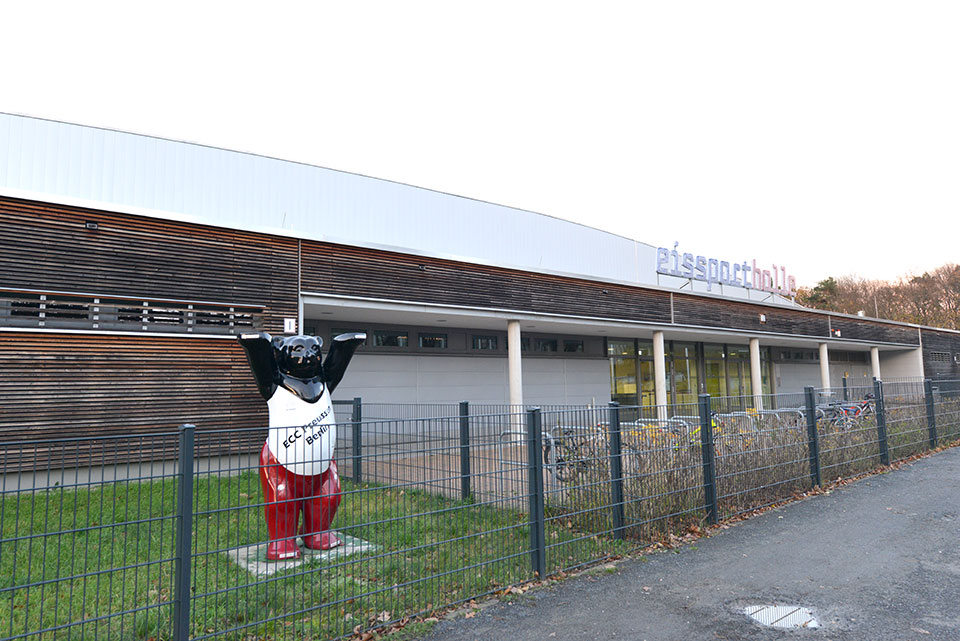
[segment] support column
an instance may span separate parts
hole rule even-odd
[[[879,349],[875,345],[870,348],[871,361],[872,377],[878,380],[882,380],[880,371]]]
[[[653,349],[654,371],[655,397],[658,419],[663,420],[667,420],[667,398],[666,375],[666,367],[664,341],[664,335],[662,331],[655,331],[653,334]]]
[[[820,343],[819,348],[820,368],[821,388],[828,389],[831,387],[830,382],[829,361],[828,346],[826,343]]]
[[[761,365],[759,342],[759,338],[750,338],[749,343],[750,361],[751,383],[754,401],[754,409],[759,411],[763,409],[763,402],[762,398],[763,390],[762,386]]]
[[[521,341],[520,322],[516,320],[509,320],[507,326],[508,370],[508,400],[513,412],[522,412],[523,400],[521,358]]]

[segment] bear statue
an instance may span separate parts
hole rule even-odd
[[[261,394],[268,403],[269,431],[260,455],[260,476],[263,489],[268,533],[267,560],[297,559],[301,553],[296,539],[299,535],[308,549],[327,550],[343,543],[329,529],[340,502],[340,487],[334,455],[336,428],[330,395],[340,382],[357,347],[365,341],[366,335],[361,333],[343,334],[336,337],[325,359],[321,355],[322,338],[304,335],[272,337],[266,332],[239,336]],[[301,511],[304,520],[298,527]]]

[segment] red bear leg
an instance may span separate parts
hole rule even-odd
[[[329,530],[341,500],[341,492],[336,462],[331,460],[328,469],[316,478],[311,488],[312,496],[305,498],[304,503],[304,545],[311,549],[327,550],[342,544],[342,540]]]
[[[300,557],[300,551],[296,542],[297,526],[301,503],[296,495],[295,480],[296,476],[283,467],[264,444],[260,457],[260,476],[265,504],[264,508],[270,542],[267,547],[267,560],[281,560]]]

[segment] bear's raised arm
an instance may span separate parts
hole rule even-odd
[[[355,351],[366,339],[366,333],[350,333],[339,335],[333,339],[330,349],[323,363],[324,378],[328,390],[331,394],[342,379],[346,369]]]
[[[277,388],[277,382],[279,378],[279,372],[274,353],[274,348],[272,344],[272,338],[267,332],[260,332],[256,334],[243,334],[239,335],[239,341],[245,352],[261,394],[266,400],[270,400]]]

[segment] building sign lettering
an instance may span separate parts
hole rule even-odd
[[[755,259],[751,261],[733,262],[687,253],[678,253],[679,242],[675,242],[673,250],[662,247],[657,249],[656,273],[706,282],[708,291],[712,291],[712,285],[719,284],[734,286],[780,294],[789,297],[796,296],[796,281],[794,276],[788,274],[785,266],[772,264],[770,269],[764,269]]]

